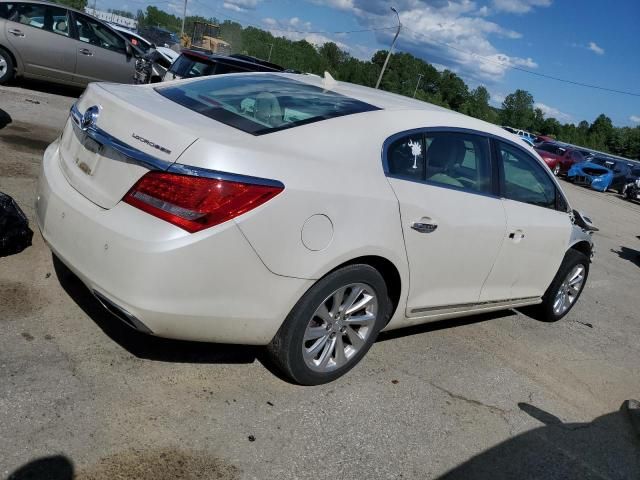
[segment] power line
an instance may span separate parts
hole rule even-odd
[[[640,93],[625,91],[576,81],[546,74],[534,71],[508,63],[501,62],[497,60],[475,53],[470,52],[445,42],[438,41],[424,34],[411,29],[407,27],[404,28],[410,31],[417,35],[422,37],[433,43],[439,44],[468,55],[479,58],[491,63],[540,77],[578,86],[606,91],[611,93],[615,93],[632,96],[640,97]]]

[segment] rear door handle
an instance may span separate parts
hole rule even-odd
[[[428,223],[424,222],[414,222],[411,224],[411,228],[420,233],[430,233],[436,230],[438,226],[435,222]]]
[[[19,37],[25,37],[25,35],[21,30],[15,29],[9,29],[8,32],[13,35]]]
[[[83,48],[79,50],[79,54],[80,53],[87,56],[93,56],[93,52],[91,50],[84,48]]]

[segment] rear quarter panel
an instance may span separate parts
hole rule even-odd
[[[355,122],[356,118],[369,115],[361,114],[317,123],[256,137],[245,133],[234,142],[227,140],[224,145],[201,139],[186,151],[179,162],[221,171],[245,174],[277,180],[285,184],[285,190],[266,204],[236,219],[238,225],[267,267],[276,274],[301,278],[318,279],[336,266],[359,256],[379,255],[393,262],[401,273],[406,272],[406,258],[397,201],[382,169],[381,151],[384,135],[362,135],[362,123]],[[306,247],[302,240],[303,225],[312,215],[324,215],[330,219],[333,231],[325,248],[313,251]]]

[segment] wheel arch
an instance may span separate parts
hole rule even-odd
[[[343,267],[356,264],[366,264],[376,269],[381,275],[386,283],[390,299],[392,303],[392,308],[387,323],[394,315],[399,305],[401,296],[402,286],[402,282],[400,272],[395,264],[386,258],[378,255],[366,255],[353,258],[338,265],[326,273],[323,277]]]
[[[17,58],[15,54],[8,48],[1,44],[0,45],[0,50],[7,53],[9,56],[13,64],[14,69],[14,75],[19,73],[20,67],[20,66],[17,60]]]
[[[570,246],[570,249],[575,250],[583,254],[588,258],[591,259],[592,254],[593,250],[591,244],[585,240],[582,240],[575,243]]]

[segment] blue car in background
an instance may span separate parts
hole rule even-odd
[[[531,138],[523,136],[520,136],[520,138],[523,142],[532,147],[534,147],[534,142]]]
[[[568,179],[579,185],[587,185],[596,190],[604,192],[610,189],[617,189],[620,194],[622,192],[626,183],[626,179],[630,171],[630,166],[626,163],[622,161],[609,158],[596,156],[588,158],[586,161],[572,165],[567,174]]]

